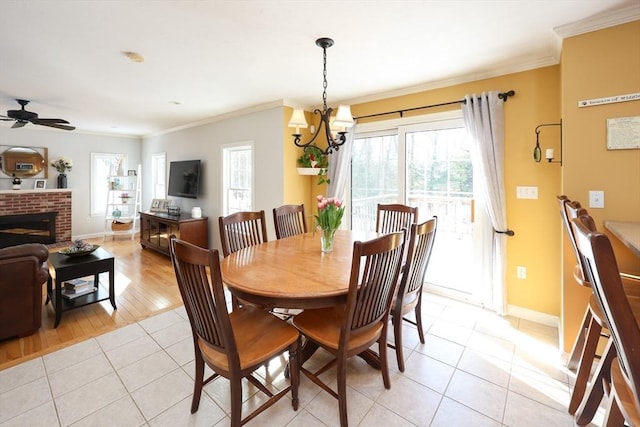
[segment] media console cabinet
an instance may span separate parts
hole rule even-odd
[[[208,248],[208,217],[194,218],[189,214],[184,213],[179,216],[169,215],[165,213],[147,212],[140,212],[140,243],[143,248],[148,248],[169,256],[169,241],[171,234],[180,239],[204,248]]]

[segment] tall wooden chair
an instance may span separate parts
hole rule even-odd
[[[376,226],[375,231],[382,233],[396,232],[404,229],[408,231],[413,223],[415,222],[418,216],[418,208],[400,204],[377,204]]]
[[[401,373],[405,370],[402,341],[402,325],[404,320],[417,327],[420,343],[425,344],[421,313],[422,290],[426,271],[431,254],[435,238],[437,226],[437,216],[433,218],[420,224],[412,224],[410,229],[407,253],[407,261],[403,267],[402,276],[391,310],[391,316],[394,329],[394,345],[389,345],[395,349],[398,366]],[[412,311],[414,312],[416,321],[403,317]]]
[[[604,426],[622,426],[626,423],[631,426],[640,425],[640,298],[626,294],[609,237],[593,230],[593,220],[587,216],[581,216],[573,221],[578,247],[585,261],[585,272],[590,281],[598,303],[605,317],[611,336],[604,358],[611,359],[609,376],[611,381]],[[579,419],[577,424],[582,424]]]
[[[205,249],[174,238],[170,243],[170,252],[179,288],[191,325],[195,355],[195,374],[191,413],[195,413],[198,409],[203,386],[219,376],[227,378],[230,382],[231,400],[231,426],[242,426],[291,391],[293,409],[298,409],[299,359],[298,351],[300,340],[298,331],[287,323],[257,307],[245,306],[228,313],[220,270],[218,251]],[[289,355],[290,386],[274,394],[251,373],[287,350]],[[242,419],[242,381],[243,377],[268,396],[268,400],[246,417]],[[204,363],[215,372],[211,377],[204,379]]]
[[[306,233],[308,231],[307,226],[304,204],[298,205],[284,205],[273,209],[273,217],[276,234],[276,238],[280,239]]]
[[[347,426],[347,408],[346,373],[347,359],[365,351],[377,341],[384,386],[389,390],[390,382],[387,355],[387,334],[390,306],[396,291],[404,244],[404,233],[396,232],[368,241],[354,243],[348,295],[345,306],[306,310],[293,319],[293,323],[310,341],[323,348],[335,356],[333,360],[315,372],[309,371],[302,366],[301,370],[308,378],[337,399],[339,403],[340,426]],[[337,393],[322,381],[318,376],[337,364]]]
[[[597,356],[597,349],[600,338],[608,336],[606,328],[604,316],[593,293],[586,308],[581,326],[569,356],[567,367],[577,373],[568,408],[570,414],[575,414],[584,398],[593,364]],[[591,284],[585,273],[585,261],[578,248],[571,220],[581,215],[586,215],[587,211],[581,207],[580,202],[570,201],[565,195],[557,197],[562,221],[576,258],[576,263],[573,273],[574,278],[579,285],[591,288]]]
[[[231,214],[225,217],[219,217],[219,225],[222,248],[224,257],[241,249],[268,241],[267,236],[265,217],[265,212],[262,210],[253,212],[248,211]]]

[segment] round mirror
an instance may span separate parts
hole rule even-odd
[[[4,151],[0,156],[0,168],[7,176],[26,177],[31,177],[36,175],[42,171],[46,166],[46,162],[42,155],[32,148],[24,147],[11,147]]]

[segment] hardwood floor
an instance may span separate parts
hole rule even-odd
[[[117,310],[113,309],[108,300],[69,311],[63,313],[59,326],[54,329],[54,313],[50,304],[42,306],[42,325],[39,331],[31,336],[0,341],[0,371],[23,361],[36,357],[139,320],[162,311],[172,309],[182,304],[170,258],[147,249],[142,249],[137,238],[133,240],[124,236],[116,236],[113,240],[110,236],[104,242],[102,238],[88,239],[91,243],[100,245],[115,256],[115,281]],[[43,284],[43,303],[46,299],[46,284]]]

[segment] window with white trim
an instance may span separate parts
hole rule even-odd
[[[245,143],[222,146],[222,160],[223,164],[222,171],[223,175],[222,179],[223,187],[222,191],[223,203],[222,215],[226,216],[233,213],[241,211],[251,211],[253,208],[253,142]]]

